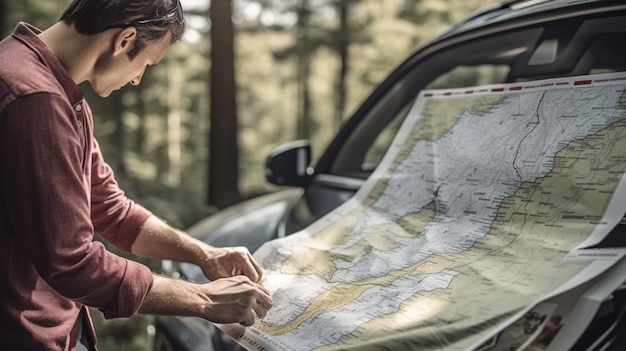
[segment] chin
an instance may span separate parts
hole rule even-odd
[[[96,92],[100,97],[105,98],[111,95],[112,91],[110,90],[102,92]]]

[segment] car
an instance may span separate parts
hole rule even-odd
[[[626,71],[626,8],[624,0],[577,0],[525,1],[505,1],[478,11],[420,47],[383,80],[345,123],[315,164],[311,165],[311,144],[305,140],[299,140],[277,147],[267,158],[265,169],[267,180],[286,189],[244,202],[219,212],[189,228],[187,232],[212,245],[221,246],[246,246],[252,253],[265,242],[298,232],[351,198],[360,188],[376,168],[419,92],[424,89],[455,88],[601,73]],[[234,350],[240,347],[210,323],[197,318],[156,317],[155,350]],[[590,326],[580,336],[572,350],[626,350],[625,288],[623,284],[602,305]],[[163,270],[170,274],[200,281],[207,281],[196,266],[165,261]],[[626,219],[613,229],[614,237],[623,237],[626,232]]]

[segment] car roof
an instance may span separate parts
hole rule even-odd
[[[508,0],[500,3],[485,7],[467,16],[464,20],[448,28],[443,32],[431,39],[430,42],[437,42],[444,39],[507,21],[535,16],[540,13],[542,18],[554,14],[571,13],[579,11],[597,11],[619,5],[624,6],[625,2],[622,0]]]

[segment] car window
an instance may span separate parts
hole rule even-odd
[[[440,76],[427,86],[426,89],[443,89],[456,88],[505,83],[511,68],[506,65],[498,65],[484,64],[486,65],[470,66],[459,66],[448,72]]]
[[[504,83],[509,75],[510,67],[506,65],[479,65],[477,66],[459,66],[440,76],[425,88],[430,89],[455,88],[461,87]],[[416,98],[416,97],[393,117],[392,121],[382,130],[373,143],[368,149],[365,155],[361,170],[365,172],[369,172],[373,171],[382,159],[394,137]]]
[[[399,128],[410,109],[414,100],[411,103],[404,107],[380,133],[377,137],[372,145],[368,149],[365,155],[361,171],[370,172],[374,170],[380,162],[389,147]]]

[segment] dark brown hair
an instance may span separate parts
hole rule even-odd
[[[168,13],[177,6],[179,0],[74,0],[61,16],[61,20],[69,25],[74,24],[79,33],[90,35],[99,33],[111,28],[134,26],[137,30],[137,37],[134,47],[128,56],[132,59],[149,44],[163,38],[169,31],[172,35],[171,43],[173,43],[181,39],[185,29],[185,23],[169,19],[147,23],[136,24],[132,22],[149,18],[157,18]]]

